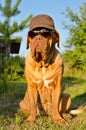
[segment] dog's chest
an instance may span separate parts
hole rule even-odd
[[[54,74],[55,72],[50,68],[52,67],[46,68],[47,67],[43,67],[39,70],[38,68],[38,71],[36,67],[35,72],[38,74],[35,76],[39,76],[37,75],[41,76],[39,78],[37,77],[35,81],[35,79],[31,80],[36,83],[38,87],[43,86],[44,86],[49,89],[52,89],[52,83],[54,87],[55,82],[54,78],[55,80],[55,75]]]
[[[26,60],[25,67],[25,74],[28,82],[37,84],[37,86],[40,86],[41,84],[47,88],[50,89],[50,88],[55,86],[57,81],[57,79],[62,70],[62,61],[60,55],[56,55],[58,56],[56,57],[54,62],[51,64],[50,64],[46,67],[47,66],[40,67],[40,63],[36,62],[34,62],[34,61],[30,56],[29,54],[29,56]],[[29,81],[28,80],[29,78]]]

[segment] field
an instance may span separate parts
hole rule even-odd
[[[26,118],[26,116],[21,113],[19,107],[19,103],[23,97],[26,89],[26,83],[24,82],[11,82],[6,85],[4,89],[0,87],[1,92],[0,93],[0,130],[86,130],[86,113],[75,115],[69,121],[67,118],[67,124],[63,126],[58,126],[57,124],[53,124],[52,120],[50,116],[43,116],[39,115],[35,123],[27,124],[29,123],[24,122]],[[71,76],[64,75],[63,80],[64,92],[66,92],[70,94],[72,99],[72,104],[71,108],[73,109],[78,108],[83,108],[83,106],[86,110],[86,78],[84,78],[81,76],[76,77],[78,76],[69,75]]]

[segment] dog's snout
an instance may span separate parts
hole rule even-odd
[[[41,35],[37,35],[35,38],[36,41],[41,41],[42,40],[42,36]]]

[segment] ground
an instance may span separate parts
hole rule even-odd
[[[24,82],[11,82],[7,84],[9,86],[2,91],[1,91],[0,98],[0,130],[86,130],[86,113],[81,114],[77,115],[75,115],[70,119],[67,120],[67,124],[61,127],[56,124],[53,124],[52,120],[50,116],[38,116],[36,122],[34,123],[29,124],[25,122],[26,116],[22,113],[20,112],[19,103],[23,97],[25,92],[26,87],[26,83]],[[86,110],[86,79],[76,77],[72,76],[64,76],[63,80],[64,92],[66,92],[70,94],[72,99],[72,104],[71,108],[83,108],[83,106]],[[2,88],[0,88],[1,90],[2,90]]]

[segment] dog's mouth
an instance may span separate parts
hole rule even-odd
[[[46,53],[41,50],[36,49],[34,50],[33,59],[38,62],[42,61],[46,61],[46,57],[47,57]]]
[[[34,56],[36,61],[38,62],[42,60],[42,52],[35,51],[35,52]]]

